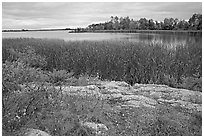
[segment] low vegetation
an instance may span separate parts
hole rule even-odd
[[[165,84],[174,87],[178,87],[187,88],[193,90],[197,90],[201,91],[202,61],[202,47],[201,40],[193,44],[189,41],[186,45],[179,43],[173,45],[169,45],[161,43],[151,42],[152,43],[120,41],[122,42],[114,41],[74,41],[66,42],[62,40],[31,39],[25,39],[3,39],[3,50],[2,54],[3,62],[8,61],[13,61],[19,58],[26,63],[30,62],[30,66],[40,67],[43,71],[64,70],[68,72],[73,72],[75,77],[78,77],[82,75],[98,77],[103,80],[114,80],[125,81],[132,85],[136,83],[146,83]],[[40,60],[36,54],[30,55],[24,59],[22,59],[23,54],[27,46],[32,49],[42,57]],[[28,50],[31,54],[33,50]],[[16,50],[20,54],[15,54]]]
[[[146,45],[143,43],[121,42],[66,42],[59,40],[29,39],[3,39],[3,45],[2,86],[2,123],[3,135],[20,135],[20,129],[28,127],[42,130],[47,132],[52,135],[97,135],[90,130],[80,125],[80,122],[91,121],[102,123],[106,125],[109,129],[106,133],[98,135],[196,135],[201,135],[202,117],[198,112],[193,115],[189,113],[179,113],[168,107],[157,106],[158,110],[146,110],[145,108],[114,111],[109,110],[107,102],[102,99],[90,96],[83,97],[71,96],[63,96],[60,90],[53,86],[70,85],[86,85],[90,83],[82,77],[87,75],[91,79],[124,80],[130,84],[139,83],[159,83],[171,85],[177,87],[189,87],[189,89],[196,89],[201,90],[201,54],[201,46],[196,44],[193,48],[190,44],[186,46],[179,45],[173,48],[153,43]],[[172,118],[176,119],[176,123],[172,121]]]

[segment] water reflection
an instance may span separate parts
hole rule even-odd
[[[184,45],[184,46],[190,42],[190,43],[197,44],[197,43],[202,44],[202,37],[200,36],[194,36],[186,34],[163,34],[143,33],[69,33],[66,31],[41,31],[39,32],[3,32],[2,35],[3,38],[45,38],[58,39],[62,39],[66,41],[73,41],[77,40],[82,41],[86,40],[91,41],[99,41],[108,40],[125,41],[123,40],[134,42],[154,43],[170,45]]]
[[[139,42],[143,41],[142,42],[150,43],[149,42],[157,43],[168,44],[185,45],[190,42],[193,43],[197,43],[201,41],[202,39],[202,37],[200,36],[181,35],[176,35],[160,34],[146,34],[148,33],[144,34],[139,33],[137,34],[127,34],[127,37],[122,37],[122,39],[125,39],[129,41]]]

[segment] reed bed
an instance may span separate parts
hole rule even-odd
[[[18,38],[20,39],[3,39],[2,52],[3,62],[7,60],[13,60],[16,58],[11,54],[10,49],[14,49],[21,52],[25,47],[29,46],[35,49],[36,52],[46,59],[47,65],[43,67],[43,70],[53,71],[53,69],[60,70],[65,70],[69,72],[74,72],[74,76],[77,77],[81,75],[96,76],[103,80],[116,80],[125,81],[132,85],[136,83],[146,83],[165,84],[175,86],[179,86],[185,79],[190,77],[195,78],[201,78],[202,74],[202,49],[201,40],[195,44],[191,42],[170,44],[158,43],[153,41],[148,43],[142,42],[116,41],[66,41],[55,39],[51,39]]]

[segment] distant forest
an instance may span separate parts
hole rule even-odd
[[[112,15],[110,21],[108,21],[104,23],[93,24],[89,25],[86,29],[91,30],[202,30],[202,14],[193,14],[193,15],[188,21],[184,20],[180,20],[176,18],[166,18],[161,22],[155,21],[152,19],[141,18],[141,19],[135,21],[135,20],[131,19],[127,16],[128,17],[120,17],[120,18],[116,16],[114,18]]]

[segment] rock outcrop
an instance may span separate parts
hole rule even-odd
[[[85,97],[90,96],[107,102],[105,109],[108,108],[108,110],[116,112],[122,116],[118,117],[122,119],[131,116],[131,120],[136,117],[136,124],[140,124],[146,123],[144,127],[136,126],[133,125],[134,129],[142,130],[146,128],[146,125],[152,129],[144,130],[148,133],[137,132],[137,135],[165,135],[167,134],[154,134],[155,131],[156,133],[158,128],[151,128],[151,125],[157,123],[161,117],[166,124],[170,126],[178,127],[178,129],[173,131],[167,135],[180,135],[183,130],[188,129],[191,131],[189,127],[193,123],[197,130],[199,136],[203,129],[199,126],[202,126],[202,93],[198,91],[192,91],[190,90],[173,88],[165,85],[147,84],[136,84],[132,86],[124,82],[116,81],[99,81],[86,86],[56,86],[55,88],[61,92],[63,96],[72,95],[81,97]],[[93,135],[105,135],[107,130],[110,133],[111,129],[108,125],[100,122],[92,120],[83,121],[80,125],[93,131]],[[31,129],[27,129],[23,135],[36,136],[42,135],[46,136],[50,135],[45,132],[39,130]],[[115,124],[116,128],[121,120],[113,120],[109,123]],[[136,111],[136,116],[133,116],[132,110]],[[119,131],[123,131],[122,127]],[[164,123],[160,121],[159,123]],[[124,126],[122,124],[120,127]],[[154,131],[152,132],[147,132],[149,131]],[[192,114],[195,113],[195,116]],[[191,115],[193,116],[191,119]],[[191,121],[189,124],[189,120]]]
[[[38,129],[28,128],[21,128],[21,130],[14,135],[21,136],[52,136],[50,135],[46,132],[42,131]]]
[[[141,114],[139,118],[145,122],[145,120],[157,120],[157,117],[152,114],[151,115],[151,111],[157,111],[159,107],[163,107],[166,111],[161,114],[161,116],[170,120],[177,120],[178,124],[183,123],[185,124],[180,128],[183,132],[182,127],[186,125],[186,118],[190,117],[185,113],[190,114],[196,112],[202,114],[202,93],[198,91],[193,91],[184,89],[180,89],[172,88],[168,86],[164,85],[148,84],[136,84],[132,86],[124,82],[114,81],[109,82],[107,81],[101,81],[96,83],[96,85],[78,86],[65,86],[61,87],[62,93],[65,95],[92,96],[106,100],[112,110],[118,111],[127,110],[134,108],[138,113],[142,109],[147,110]],[[102,135],[101,132],[107,131],[108,127],[103,124],[99,124],[98,122],[86,122],[81,126],[85,126],[93,130],[96,135]],[[174,112],[171,116],[171,113],[166,113],[169,111],[166,107],[170,108]],[[102,127],[104,131],[100,131]],[[126,117],[127,115],[122,114]],[[177,116],[174,115],[177,114]]]
[[[103,124],[91,122],[83,122],[85,123],[81,123],[81,126],[91,129],[95,135],[103,135],[103,133],[104,133],[108,130],[107,126],[106,126]]]
[[[99,97],[108,100],[110,104],[113,103],[117,103],[121,107],[139,107],[143,106],[151,108],[155,108],[156,105],[161,104],[167,104],[174,107],[178,107],[187,109],[189,112],[193,111],[197,111],[201,112],[202,110],[202,93],[198,91],[194,91],[183,89],[178,89],[169,87],[165,85],[147,84],[135,84],[134,86],[130,86],[130,85],[124,82],[114,81],[109,82],[107,81],[102,81],[96,85],[80,86],[64,86],[61,88],[64,94],[77,95],[91,95]]]

